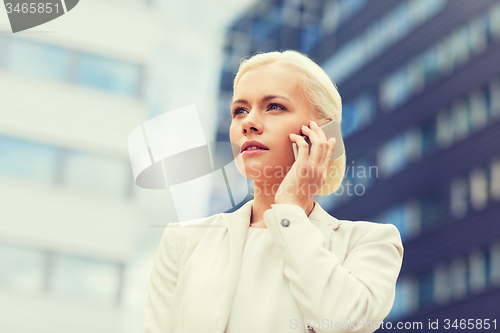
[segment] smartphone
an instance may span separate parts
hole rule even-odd
[[[345,151],[340,129],[340,124],[334,120],[331,120],[319,127],[324,131],[327,140],[333,137],[337,138],[336,139],[335,148],[330,160],[331,161],[337,158],[342,155]],[[295,159],[297,159],[298,153],[298,145],[294,142],[292,143]],[[309,150],[308,154],[310,154],[310,150],[312,144],[308,136],[302,135],[302,136],[309,145]]]

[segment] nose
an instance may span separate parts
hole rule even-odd
[[[262,133],[262,123],[257,111],[256,110],[254,111],[250,111],[243,121],[241,122],[241,126],[243,134],[247,134],[250,132],[254,132],[258,134]]]

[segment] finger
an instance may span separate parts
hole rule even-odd
[[[315,121],[310,121],[311,127],[318,135],[320,139],[324,144],[324,149],[323,149],[321,158],[319,163],[321,164],[326,158],[328,153],[329,147],[328,141],[326,138],[325,132],[323,130]]]
[[[309,146],[308,144],[302,136],[294,134],[290,134],[290,139],[291,141],[296,143],[298,147],[298,156],[295,160],[300,164],[306,164],[309,152]]]
[[[311,148],[311,153],[310,153],[308,161],[310,166],[314,167],[318,166],[321,162],[324,148],[324,144],[320,139],[317,133],[312,130],[313,129],[306,127],[308,126],[303,125],[302,128],[302,132],[309,137],[310,140],[312,145]]]
[[[323,130],[315,121],[311,120],[310,123],[310,127],[318,136],[321,140],[326,142],[327,141],[326,136]]]
[[[333,137],[328,140],[328,152],[326,157],[324,161],[326,166],[328,167],[335,148],[336,141],[335,137]]]

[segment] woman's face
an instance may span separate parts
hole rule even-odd
[[[271,63],[254,68],[243,74],[233,94],[232,111],[232,121],[230,129],[230,141],[239,146],[241,151],[245,142],[255,140],[268,150],[246,150],[236,158],[236,164],[240,172],[248,178],[255,180],[265,180],[272,182],[278,179],[283,179],[295,160],[289,133],[301,134],[301,125],[308,126],[310,120],[318,121],[313,115],[312,107],[302,90],[299,75],[296,71],[278,63]]]

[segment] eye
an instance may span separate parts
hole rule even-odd
[[[288,110],[285,107],[279,104],[275,103],[271,103],[270,105],[269,103],[268,110]]]
[[[244,108],[240,107],[236,107],[233,111],[233,116],[235,116],[241,113],[239,112],[241,111],[247,111]]]

